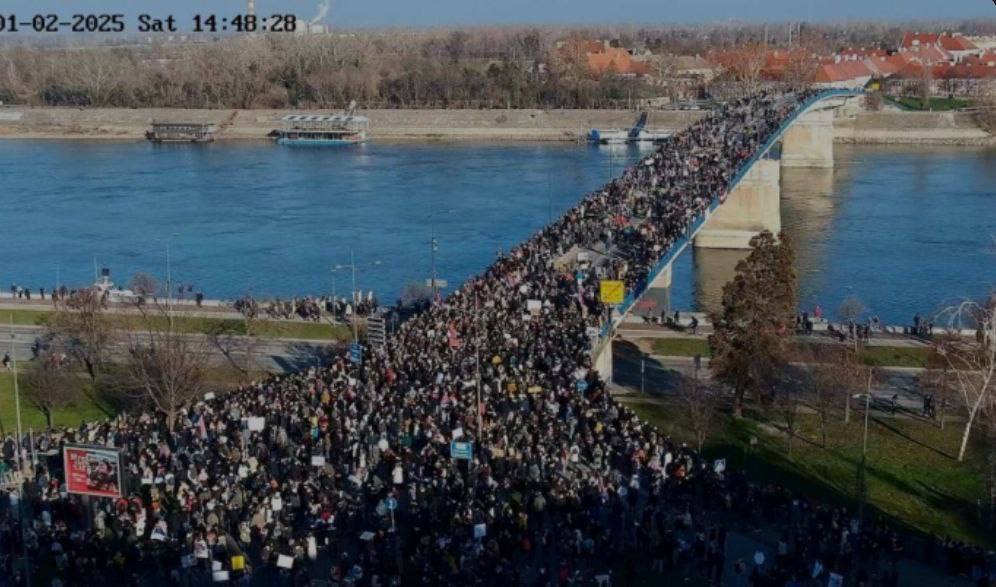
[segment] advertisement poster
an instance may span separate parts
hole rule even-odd
[[[119,452],[113,449],[75,445],[67,445],[64,449],[64,467],[68,492],[85,495],[116,498],[121,497],[122,492],[121,481],[121,466]]]

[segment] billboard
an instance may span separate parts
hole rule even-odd
[[[122,493],[120,453],[116,449],[78,445],[66,445],[63,454],[65,477],[68,492],[72,493],[102,497],[120,498]]]

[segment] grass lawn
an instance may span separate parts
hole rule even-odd
[[[863,363],[870,366],[915,367],[925,367],[929,351],[927,347],[901,347],[879,346],[866,346],[861,350],[860,355]],[[710,354],[708,343],[705,339],[685,338],[663,338],[653,340],[653,350],[655,354],[663,356],[694,356],[698,354],[708,358]]]
[[[971,447],[964,463],[955,460],[962,430],[956,423],[941,430],[932,425],[906,420],[890,419],[880,420],[873,417],[869,433],[867,467],[869,513],[883,515],[902,525],[923,533],[952,536],[959,539],[992,546],[996,541],[977,521],[976,500],[986,494],[981,447]],[[722,415],[703,451],[710,458],[726,458],[734,467],[745,469],[754,480],[771,480],[798,491],[835,503],[855,504],[857,468],[861,458],[862,414],[858,408],[851,423],[835,422],[830,426],[828,447],[822,447],[816,417],[811,415],[800,416],[799,431],[789,456],[787,438],[778,428],[751,418],[736,419]],[[643,418],[674,438],[694,445],[694,438],[679,407],[633,402],[632,407]],[[751,436],[757,439],[757,445],[750,447]]]
[[[12,323],[15,325],[32,325],[41,326],[45,324],[52,311],[42,310],[18,310],[0,310],[0,329]]]
[[[970,106],[971,102],[967,100],[955,98],[935,97],[931,97],[929,101],[929,110],[936,111],[945,111],[961,109]],[[900,97],[887,97],[888,101],[899,106],[904,109],[921,111],[925,109],[920,98],[913,96],[902,96]]]
[[[710,357],[710,349],[707,340],[696,338],[663,338],[654,340],[653,345],[653,350],[655,354],[665,356],[690,356],[701,355],[704,357]]]
[[[96,402],[89,400],[84,400],[78,405],[55,411],[53,418],[53,424],[57,426],[77,426],[83,421],[101,420],[109,416]],[[0,429],[5,433],[16,430],[16,413],[12,372],[0,372]],[[21,393],[21,403],[22,429],[43,430],[46,426],[46,421],[43,413],[27,403],[22,386]]]
[[[260,321],[256,323],[257,334],[264,338],[287,338],[317,340],[344,340],[351,337],[351,332],[348,326],[299,321]],[[190,333],[223,333],[243,336],[246,332],[246,321],[230,318],[214,318],[177,315],[174,320],[178,330]],[[43,326],[52,313],[50,310],[0,310],[0,329],[12,322],[16,325],[30,325]]]

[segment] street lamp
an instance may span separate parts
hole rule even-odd
[[[448,214],[454,211],[454,209],[447,209],[443,210],[438,210],[430,213],[427,218],[430,222],[430,243],[431,269],[431,281],[432,301],[435,302],[438,288],[437,287],[436,253],[439,244],[435,234],[435,218],[442,214]]]
[[[177,233],[172,233],[164,239],[165,241],[166,278],[166,305],[167,317],[171,331],[173,327],[173,318],[171,297],[172,297],[171,259],[171,243],[172,239],[178,236]]]
[[[858,515],[859,519],[859,527],[863,529],[863,520],[867,489],[866,488],[866,466],[867,456],[870,403],[872,396],[869,388],[867,393],[853,395],[853,399],[865,398],[865,407],[862,452],[861,459],[859,464],[858,479],[859,507]]]
[[[353,297],[353,315],[351,319],[353,326],[354,343],[358,343],[358,323],[356,317],[356,307],[357,303],[356,286],[356,273],[357,267],[352,249],[350,249],[350,264],[338,264],[331,269],[332,273],[345,269],[350,269],[351,273]],[[379,266],[382,261],[376,260],[365,266]]]
[[[15,348],[15,334],[13,328],[13,313],[10,313],[10,356],[13,375],[13,386],[15,403],[17,438],[15,444],[15,448],[19,475],[18,492],[18,515],[24,516],[24,485],[26,478],[24,471],[22,444],[23,440],[17,362]],[[31,586],[31,563],[28,553],[26,534],[27,524],[21,523],[26,585]]]

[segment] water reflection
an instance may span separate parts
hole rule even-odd
[[[832,312],[846,297],[858,297],[867,308],[867,313],[892,322],[907,322],[916,311],[927,315],[960,298],[985,296],[996,284],[996,255],[991,254],[996,228],[996,149],[962,147],[839,146],[835,147],[835,169],[783,169],[781,176],[782,228],[796,243],[800,306],[810,309],[818,304]],[[733,276],[736,264],[747,252],[694,249],[676,262],[671,299],[675,307],[714,310],[720,305],[723,285]]]

